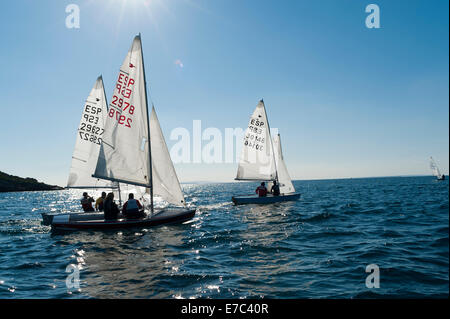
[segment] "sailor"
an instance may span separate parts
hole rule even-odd
[[[107,220],[112,220],[117,219],[119,212],[117,205],[114,201],[114,194],[110,191],[103,202],[104,215],[104,219]]]
[[[142,206],[140,202],[138,200],[134,199],[134,194],[130,192],[128,201],[123,205],[123,209],[122,212],[127,218],[136,218],[145,217],[145,212],[141,211],[143,207]]]
[[[106,193],[104,192],[102,192],[101,197],[98,198],[95,203],[95,209],[98,211],[103,211],[104,201],[106,197]]]
[[[258,187],[257,188],[255,192],[256,193],[260,196],[258,197],[266,197],[267,195],[267,188],[265,186],[265,182],[262,182],[260,186]]]
[[[280,190],[279,186],[276,181],[273,181],[273,185],[271,189],[271,194],[272,192],[273,196],[279,196],[280,194]]]
[[[92,202],[93,204],[94,200],[92,197],[88,196],[88,193],[86,192],[83,193],[83,197],[81,200],[81,204],[84,211],[85,212],[90,212],[95,211],[93,207],[92,206]]]

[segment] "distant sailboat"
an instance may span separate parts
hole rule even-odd
[[[434,176],[436,176],[437,180],[445,180],[445,175],[441,173],[437,165],[432,157],[430,157],[430,167],[432,171]]]
[[[121,183],[148,188],[150,195],[150,211],[147,217],[139,219],[130,220],[122,218],[112,221],[101,218],[85,220],[81,219],[71,219],[69,215],[59,215],[53,219],[52,228],[65,230],[122,228],[142,226],[147,227],[162,224],[183,222],[192,218],[195,214],[195,209],[185,207],[184,197],[165,142],[154,108],[152,110],[152,115],[149,120],[145,73],[140,34],[134,38],[131,47],[121,67],[117,80],[106,119],[105,129],[96,164],[92,177],[115,183]],[[164,199],[171,203],[184,206],[179,208],[169,208],[155,211],[153,200],[155,194],[159,195]]]
[[[234,204],[264,204],[285,201],[297,200],[301,195],[296,192],[289,175],[282,154],[280,136],[278,135],[272,140],[264,102],[260,100],[250,119],[248,127],[245,132],[244,143],[238,168],[236,180],[259,181],[269,181],[269,192],[273,181],[277,181],[280,187],[280,196],[274,196],[269,194],[265,197],[258,197],[257,195],[233,196],[232,200]]]

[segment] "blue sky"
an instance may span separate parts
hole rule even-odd
[[[264,97],[271,126],[280,130],[286,164],[293,179],[301,179],[430,174],[428,159],[431,154],[444,172],[448,174],[449,152],[449,14],[448,1],[397,1],[322,0],[318,1],[206,0],[111,0],[32,1],[18,0],[3,4],[0,14],[2,113],[0,171],[21,176],[30,176],[49,183],[65,185],[83,103],[98,75],[103,74],[108,100],[111,95],[116,76],[134,35],[141,32],[151,98],[154,102],[169,148],[177,142],[169,140],[170,132],[178,126],[192,130],[192,120],[202,120],[202,128],[217,127],[223,132],[225,128],[246,127],[249,117],[260,98]],[[175,164],[181,181],[233,181],[238,165],[234,164]],[[374,2],[380,7],[381,29],[367,29],[365,6]],[[80,6],[80,29],[67,29],[65,7],[72,3]],[[177,59],[183,62],[183,68],[176,64]]]

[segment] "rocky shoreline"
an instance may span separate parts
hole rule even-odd
[[[55,185],[50,185],[40,182],[33,178],[22,178],[17,176],[11,175],[5,173],[0,171],[0,192],[11,192],[34,191],[39,191],[60,190],[65,188]]]

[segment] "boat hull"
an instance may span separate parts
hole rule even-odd
[[[78,220],[72,220],[70,214],[63,214],[53,218],[51,225],[53,231],[92,230],[120,229],[142,227],[151,227],[166,224],[172,224],[181,223],[192,219],[195,215],[195,209],[182,209],[164,209],[154,214],[153,216],[144,218],[134,219],[119,218],[115,220],[104,220],[103,215],[102,214],[101,219],[97,218]]]
[[[289,194],[281,195],[277,196],[269,195],[265,197],[258,197],[257,195],[235,196],[232,197],[232,200],[235,205],[250,204],[270,204],[279,202],[292,201],[298,200],[300,197],[300,193],[291,193],[293,194]]]
[[[103,212],[75,212],[73,213],[41,213],[42,219],[43,219],[41,223],[48,226],[52,224],[53,219],[55,216],[66,215],[70,215],[71,220],[82,220],[99,219],[103,218],[104,214]]]

